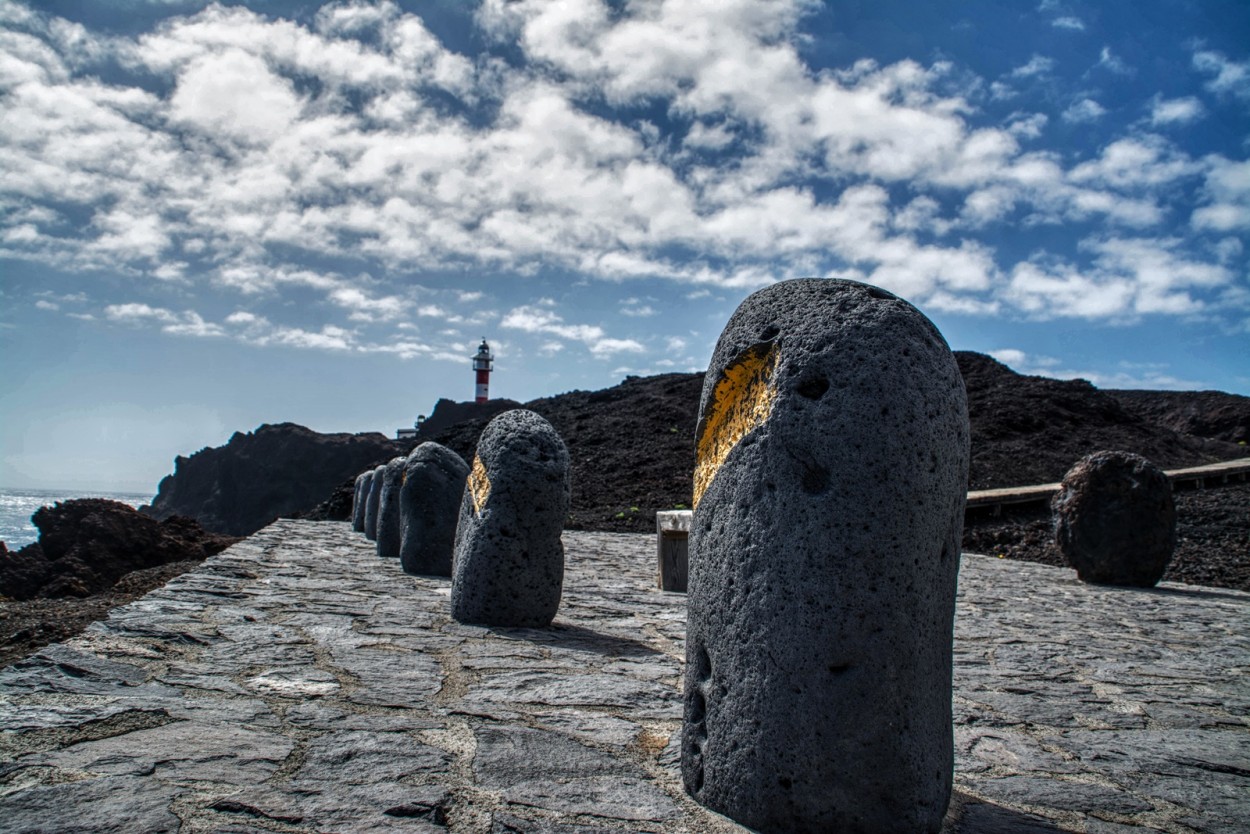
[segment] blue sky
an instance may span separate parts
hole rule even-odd
[[[954,348],[990,352],[1021,372],[1086,378],[1103,387],[1215,388],[1250,395],[1250,234],[1250,3],[1153,0],[1002,2],[723,0],[404,2],[0,2],[0,485],[154,490],[174,458],[267,422],[294,421],[322,431],[395,431],[442,397],[472,398],[471,354],[484,336],[498,355],[491,395],[522,399],[616,384],[626,375],[703,369],[724,321],[747,293],[779,278],[843,276],[880,284],[908,298],[935,321]]]

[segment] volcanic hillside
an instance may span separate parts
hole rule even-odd
[[[1232,441],[1245,439],[1250,422],[1250,398],[1215,392],[1102,391],[1083,380],[1068,381],[1022,375],[986,355],[969,352],[955,352],[968,392],[972,447],[970,489],[1017,486],[1058,481],[1081,456],[1105,448],[1139,453],[1166,469],[1236,458],[1247,454],[1247,447]],[[630,377],[616,387],[593,392],[575,391],[523,404],[547,418],[563,437],[571,452],[573,492],[570,529],[652,531],[656,511],[690,506],[694,433],[703,374],[670,374],[643,378]],[[420,435],[420,439],[441,442],[471,461],[476,440],[489,418],[483,416]],[[1204,417],[1200,407],[1209,403],[1217,407],[1214,417]]]

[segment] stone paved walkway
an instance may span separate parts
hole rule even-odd
[[[677,767],[685,597],[654,590],[654,540],[647,536],[567,532],[568,569],[561,612],[550,631],[465,627],[448,619],[448,581],[408,577],[344,523],[278,522],[64,643],[0,672],[0,829],[9,832],[440,832],[582,834],[613,831],[724,832],[743,830],[684,798]],[[1250,828],[1250,594],[1174,585],[1147,592],[1084,586],[1069,571],[966,555],[961,574],[956,646],[957,789],[947,832],[1245,832]]]

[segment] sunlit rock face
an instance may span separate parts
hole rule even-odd
[[[544,627],[553,619],[560,603],[564,569],[564,555],[561,534],[570,503],[569,457],[565,444],[551,424],[533,411],[518,409],[496,416],[482,433],[461,504],[453,567],[452,616],[460,622],[486,625]]]
[[[935,327],[908,302],[874,287],[841,280],[803,280],[779,283],[749,296],[732,316],[715,349],[704,386],[696,435],[695,508],[691,533],[682,771],[687,791],[701,803],[759,831],[938,831],[949,800],[953,775],[951,712],[952,629],[969,454],[969,431],[964,387],[952,353]]]

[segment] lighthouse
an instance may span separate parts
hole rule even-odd
[[[473,360],[473,367],[476,377],[475,403],[484,403],[488,401],[489,376],[492,369],[493,356],[484,337]]]

